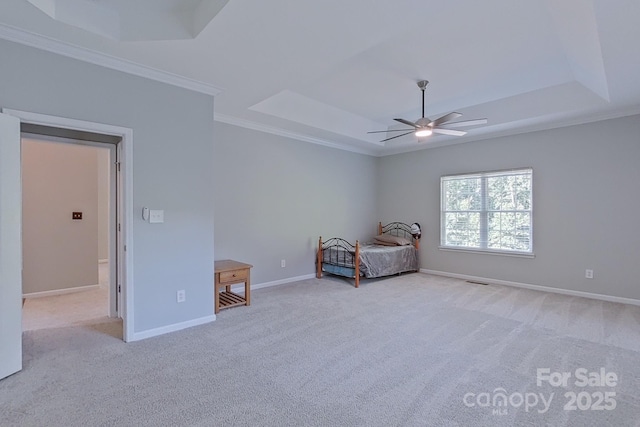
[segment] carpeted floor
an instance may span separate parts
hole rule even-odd
[[[137,425],[160,426],[533,426],[627,426],[640,425],[640,307],[497,286],[473,285],[460,280],[422,274],[409,274],[382,280],[365,280],[357,290],[340,278],[315,279],[252,291],[252,305],[221,311],[216,322],[126,345],[119,339],[121,324],[105,323],[24,332],[24,370],[0,382],[0,426],[96,426]],[[610,384],[577,386],[579,368],[608,375]],[[567,386],[536,382],[536,371],[546,368],[552,373],[571,373]],[[565,405],[576,406],[576,410],[565,410]]]

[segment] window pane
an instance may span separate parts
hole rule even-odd
[[[480,214],[473,212],[462,212],[458,213],[447,213],[445,217],[446,229],[445,245],[451,246],[470,247],[480,247]]]
[[[458,179],[450,180],[445,183],[444,193],[445,201],[444,205],[446,211],[453,210],[481,210],[480,178],[475,179]]]
[[[528,192],[518,192],[515,209],[518,210],[529,210],[531,205],[531,194]]]
[[[506,212],[499,213],[495,212],[488,214],[488,248],[493,249],[523,251],[530,251],[530,213]]]
[[[517,206],[523,203],[530,191],[529,190],[523,191],[523,180],[522,176],[516,175],[510,175],[502,177],[487,177],[488,193],[488,210],[509,210],[522,209]]]
[[[490,239],[488,243],[488,249],[513,249],[513,242],[512,233],[514,229],[515,218],[515,214],[511,213],[492,213],[488,215]]]
[[[527,212],[516,213],[516,228],[515,232],[517,241],[517,250],[531,251],[531,214]]]
[[[488,221],[488,240],[487,242],[488,248],[497,249],[501,247],[501,239],[502,231],[500,213],[489,213],[487,217]]]

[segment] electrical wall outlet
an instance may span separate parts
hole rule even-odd
[[[585,278],[592,279],[593,279],[593,270],[589,269],[586,269],[585,272]]]
[[[286,261],[287,260],[283,259],[281,261],[281,268],[285,268],[286,266]]]
[[[180,303],[185,302],[186,298],[186,294],[185,290],[179,290],[178,289],[176,299],[177,297],[177,302]]]

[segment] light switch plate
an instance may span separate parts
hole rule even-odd
[[[149,215],[149,222],[152,223],[163,223],[164,221],[164,211],[162,210],[150,210]]]

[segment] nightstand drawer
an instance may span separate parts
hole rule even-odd
[[[247,279],[249,270],[247,269],[241,269],[237,270],[233,270],[218,273],[220,274],[219,283],[231,283],[244,281]]]

